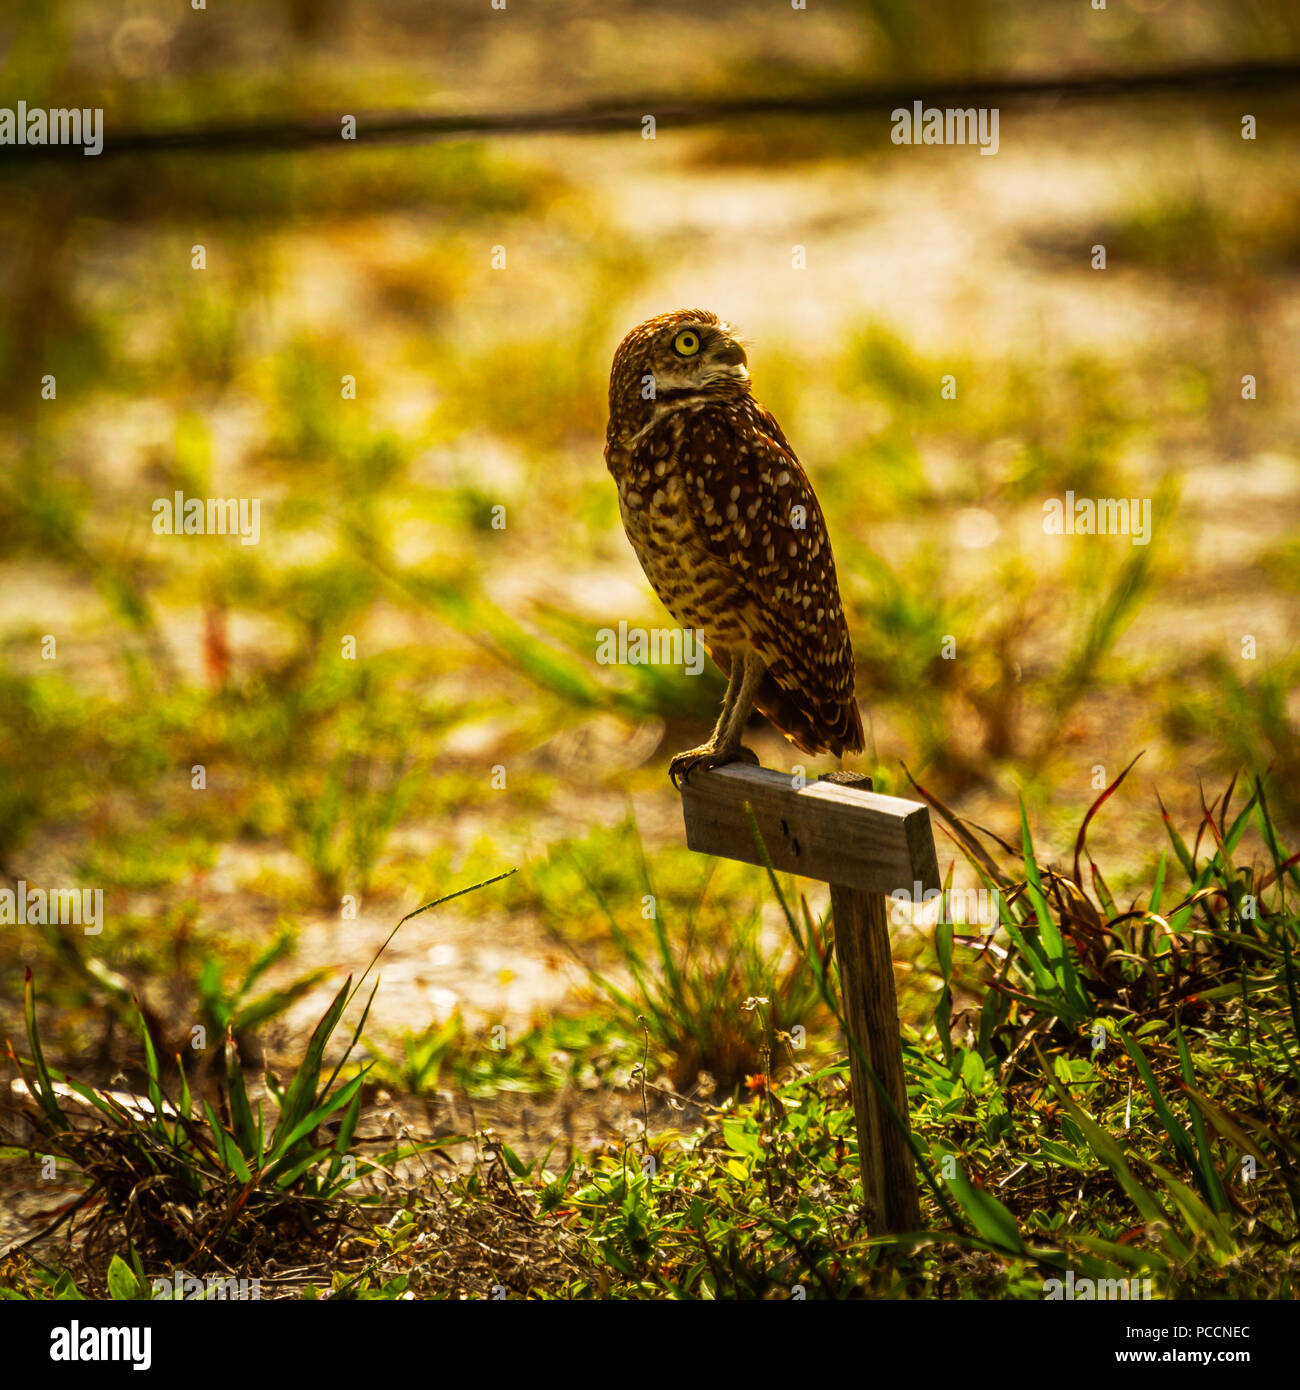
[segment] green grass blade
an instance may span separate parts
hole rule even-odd
[[[1194,1166],[1202,1191],[1216,1213],[1226,1212],[1229,1207],[1229,1201],[1214,1163],[1203,1118],[1198,1108],[1192,1107],[1191,1120],[1200,1162]],[[1184,1086],[1190,1089],[1196,1081],[1191,1055],[1181,1026],[1175,1024],[1175,1034],[1179,1055]]]
[[[27,1032],[37,1084],[32,1088],[43,1111],[57,1130],[70,1128],[70,1123],[57,1104],[52,1078],[45,1060],[37,1026],[34,983],[32,973],[29,967],[25,975],[24,998],[24,1013]]]

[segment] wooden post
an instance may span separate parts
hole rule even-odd
[[[844,1013],[850,1036],[850,1069],[864,1190],[874,1229],[892,1232],[919,1229],[920,1213],[912,1152],[905,1136],[894,1123],[857,1052],[862,1053],[906,1126],[908,1113],[888,924],[888,895],[902,887],[910,896],[939,888],[938,868],[928,808],[922,803],[874,794],[869,777],[841,772],[796,789],[789,775],[743,763],[693,773],[681,790],[688,848],[757,865],[762,861],[745,808],[749,805],[774,868],[829,882]]]

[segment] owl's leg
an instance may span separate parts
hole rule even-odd
[[[729,709],[725,712],[715,736],[718,753],[724,755],[719,761],[731,761],[740,758],[757,763],[758,759],[751,751],[742,747],[741,740],[753,708],[754,701],[765,670],[764,663],[756,652],[746,651],[739,684]]]
[[[670,762],[669,774],[674,786],[679,786],[697,768],[710,768],[739,760],[757,764],[759,758],[750,750],[740,744],[765,667],[756,653],[746,652],[743,657],[733,656],[728,685],[719,719],[709,743],[676,755]]]
[[[720,713],[709,744],[716,744],[722,735],[735,704],[742,685],[744,672],[744,656],[733,656],[731,660],[727,686],[725,691]]]

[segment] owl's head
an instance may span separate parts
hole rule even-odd
[[[743,396],[750,391],[746,351],[734,329],[709,311],[687,308],[651,318],[628,333],[615,352],[610,379],[610,438],[626,437],[652,420],[656,406],[695,400]]]

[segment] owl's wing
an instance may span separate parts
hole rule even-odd
[[[808,478],[774,417],[752,400],[719,403],[677,416],[680,430],[675,462],[686,485],[692,529],[699,544],[730,570],[749,598],[742,618],[748,639],[768,669],[755,704],[778,727],[806,752],[860,750],[864,742],[855,693],[855,670],[851,642],[839,592],[836,569],[824,517]]]

